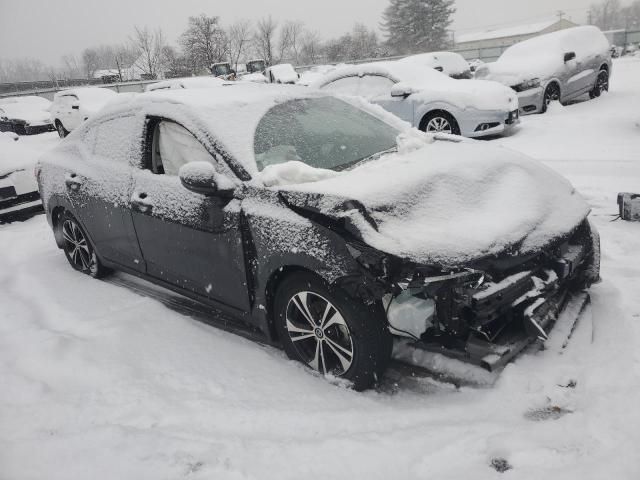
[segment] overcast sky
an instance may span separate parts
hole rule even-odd
[[[239,18],[257,19],[270,14],[276,19],[302,20],[309,28],[319,31],[323,38],[337,36],[349,30],[356,21],[378,29],[382,13],[389,0],[217,0],[0,0],[0,58],[32,57],[54,65],[58,64],[62,55],[71,53],[78,54],[84,48],[95,45],[121,43],[129,37],[134,25],[156,27],[162,27],[169,41],[174,42],[186,26],[188,16],[203,13],[220,16],[225,25]],[[534,22],[553,18],[559,9],[565,10],[567,17],[577,22],[584,22],[589,4],[596,0],[457,0],[453,29],[459,32]]]

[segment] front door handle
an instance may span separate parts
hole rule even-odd
[[[78,176],[74,173],[67,173],[65,176],[65,183],[68,189],[75,191],[79,189],[82,184],[82,178]]]
[[[134,192],[132,196],[131,201],[132,205],[136,207],[140,212],[145,213],[151,213],[152,208],[152,204],[148,198],[146,193],[142,192]]]

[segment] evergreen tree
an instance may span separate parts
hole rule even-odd
[[[452,23],[451,15],[455,12],[454,0],[390,0],[390,4],[383,13],[382,29],[386,32],[388,45],[397,53],[406,53],[430,51],[441,49],[446,47],[448,43],[447,27]]]

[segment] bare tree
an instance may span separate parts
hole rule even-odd
[[[136,26],[134,29],[134,34],[131,38],[131,44],[138,57],[134,65],[141,70],[143,74],[157,79],[162,69],[162,52],[163,48],[166,44],[162,30],[158,28],[154,31],[149,30],[148,27],[141,28]]]
[[[126,43],[115,47],[113,52],[115,64],[120,81],[124,81],[131,80],[133,73],[131,69],[137,59],[137,52],[128,45]]]
[[[210,68],[212,64],[219,62],[226,59],[228,48],[228,42],[226,33],[219,24],[219,17],[215,16],[211,17],[202,14],[195,17],[189,17],[187,30],[180,36],[180,42],[186,55],[191,61],[195,73],[204,68]]]
[[[378,40],[376,32],[367,28],[366,26],[360,23],[356,23],[353,28],[351,34],[351,40],[350,44],[349,57],[351,60],[372,58],[377,56],[378,44]]]
[[[301,45],[301,41],[304,30],[304,23],[297,21],[286,21],[282,26],[280,30],[279,45],[279,62],[286,60],[290,60],[297,65],[299,61],[299,53]]]
[[[229,50],[230,59],[236,71],[239,60],[250,47],[252,38],[251,23],[249,20],[238,20],[228,28]]]
[[[301,46],[301,59],[304,64],[314,64],[318,62],[320,58],[322,46],[319,33],[315,31],[305,31],[302,37]]]
[[[274,62],[274,56],[275,38],[277,27],[277,22],[273,20],[271,16],[258,20],[256,31],[254,35],[254,47],[258,56],[263,59],[264,59],[267,65],[272,65]]]
[[[61,73],[64,78],[69,79],[79,78],[81,74],[81,69],[80,65],[76,56],[72,54],[62,56],[62,68]]]
[[[0,59],[0,83],[47,80],[49,76],[49,69],[41,61],[27,58],[13,60],[9,59],[5,60]]]
[[[92,79],[99,68],[99,56],[97,50],[93,48],[85,48],[82,53],[82,60],[85,74],[87,79]]]
[[[588,14],[589,22],[597,26],[603,30],[607,30],[626,27],[625,26],[622,10],[622,6],[620,0],[604,0],[599,3],[591,5]]]

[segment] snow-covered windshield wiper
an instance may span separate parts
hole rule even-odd
[[[361,164],[369,161],[378,159],[384,155],[391,153],[397,152],[397,146],[384,150],[351,162],[344,164],[336,166],[332,169],[338,171],[342,171],[350,168],[354,168]]]

